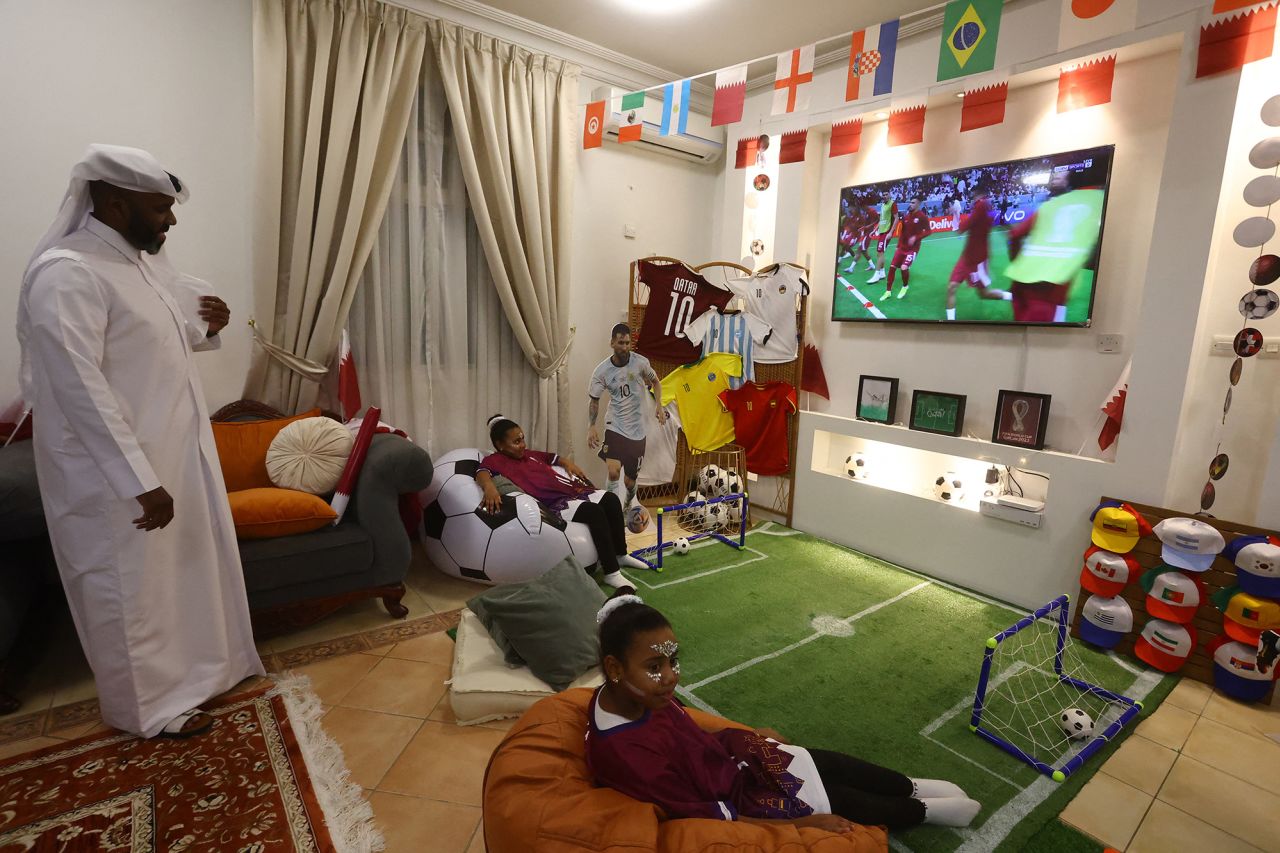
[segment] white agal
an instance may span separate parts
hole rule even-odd
[[[420,538],[434,566],[448,575],[489,584],[513,583],[537,577],[570,554],[587,567],[597,562],[597,555],[588,530],[584,524],[563,521],[560,516],[545,511],[532,496],[517,492],[504,497],[501,511],[490,514],[480,507],[483,492],[473,477],[483,455],[478,449],[467,448],[448,452],[436,462],[431,486],[419,493],[425,514]],[[562,514],[572,518],[573,505]]]
[[[1078,708],[1067,708],[1058,716],[1058,723],[1064,734],[1071,739],[1086,739],[1092,737],[1094,730],[1094,721],[1086,712]]]

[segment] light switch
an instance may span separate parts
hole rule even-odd
[[[1123,343],[1123,336],[1118,334],[1097,334],[1096,343],[1097,352],[1102,353],[1117,353],[1121,351]]]
[[[638,233],[637,228],[634,224],[624,224],[623,232],[625,238],[634,239],[636,238]]]

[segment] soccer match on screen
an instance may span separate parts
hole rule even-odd
[[[844,188],[840,198],[832,319],[846,321],[903,321],[1085,326],[1090,322],[1114,147],[1104,146]]]

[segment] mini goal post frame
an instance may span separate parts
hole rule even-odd
[[[682,537],[688,539],[690,543],[707,538],[713,538],[738,550],[745,548],[745,534],[748,521],[749,499],[747,493],[736,493],[697,501],[675,504],[657,508],[654,512],[657,540],[655,544],[630,552],[632,556],[646,563],[654,571],[663,572],[664,552],[674,547],[674,539],[667,540],[664,531],[664,518],[667,514],[696,509],[720,503],[730,504],[739,503],[741,510],[736,532],[729,529],[730,536],[718,530],[706,530],[688,533]]]
[[[1068,638],[1068,616],[1069,596],[1061,595],[987,641],[975,696],[969,730],[1060,783],[1064,781],[1117,735],[1142,709],[1140,702],[1070,675],[1064,669],[1063,660]],[[1056,649],[1053,659],[1054,671],[1059,683],[1123,706],[1123,712],[1100,733],[1095,733],[1086,744],[1058,767],[1054,767],[1010,742],[983,725],[983,716],[994,656],[1002,643],[1022,631],[1031,628],[1037,621],[1050,617],[1056,621]]]

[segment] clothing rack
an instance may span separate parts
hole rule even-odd
[[[786,415],[789,468],[786,475],[763,476],[753,481],[746,478],[752,512],[776,517],[790,527],[793,521],[795,473],[797,464],[798,412]],[[682,264],[701,275],[714,285],[722,286],[731,278],[745,277],[754,274],[751,269],[733,261],[711,261],[697,266],[670,256],[650,256],[630,262],[628,322],[633,331],[642,328],[649,297],[649,288],[638,278],[638,264],[643,261],[658,264]],[[799,401],[803,371],[805,336],[809,299],[802,293],[796,293],[796,312],[797,357],[791,361],[778,363],[755,363],[755,382],[783,381],[792,385]],[[674,481],[670,483],[639,487],[638,496],[646,503],[670,503],[683,499],[687,485]],[[690,469],[692,453],[681,428],[677,442],[675,476]],[[661,359],[650,359],[659,380],[682,365]],[[742,299],[735,296],[725,308],[730,312],[743,309]],[[809,269],[798,264],[786,262],[804,273],[807,281]],[[759,272],[771,271],[778,264],[772,264]]]

